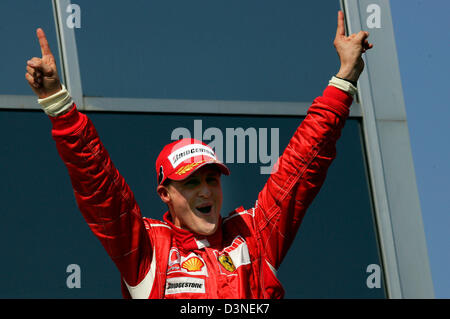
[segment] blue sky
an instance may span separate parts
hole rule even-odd
[[[449,181],[450,173],[450,90],[449,86],[450,66],[449,58],[450,34],[450,23],[448,17],[450,13],[450,0],[391,0],[390,3],[396,41],[412,151],[421,206],[435,293],[435,298],[450,298],[450,185]]]

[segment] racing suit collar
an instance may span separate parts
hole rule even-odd
[[[208,247],[213,248],[220,248],[222,245],[222,219],[219,215],[219,224],[218,228],[214,234],[208,236],[200,235],[178,227],[173,224],[171,217],[168,211],[163,215],[164,222],[170,226],[172,230],[177,246],[185,251],[189,251],[201,249]]]

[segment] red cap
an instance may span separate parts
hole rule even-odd
[[[162,184],[167,179],[175,180],[176,181],[184,180],[197,170],[202,167],[209,164],[217,165],[222,173],[226,175],[230,174],[229,170],[222,162],[218,160],[216,155],[211,147],[202,142],[192,138],[184,138],[166,145],[160,153],[156,161],[156,172],[158,185]]]

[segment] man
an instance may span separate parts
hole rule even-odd
[[[59,153],[68,168],[78,205],[88,224],[118,268],[122,277],[122,293],[125,298],[283,298],[284,291],[275,274],[293,240],[307,209],[322,185],[328,168],[335,156],[335,145],[349,112],[357,80],[364,67],[361,54],[374,46],[367,41],[368,33],[364,31],[345,37],[343,13],[339,11],[337,31],[334,43],[341,62],[340,70],[320,97],[316,98],[277,164],[276,168],[260,193],[254,207],[250,209],[239,208],[223,219],[220,214],[222,202],[221,174],[229,174],[228,168],[218,160],[210,146],[193,139],[183,139],[165,146],[156,160],[157,192],[168,208],[161,221],[143,218],[132,192],[111,161],[93,125],[86,115],[78,112],[67,90],[61,85],[54,60],[43,31],[38,28],[37,33],[43,58],[33,58],[27,62],[26,78],[52,122],[52,133]]]

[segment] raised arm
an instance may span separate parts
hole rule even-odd
[[[54,58],[42,29],[36,29],[42,54],[41,58],[35,57],[27,61],[27,69],[26,78],[44,110],[50,117],[52,124],[52,135],[56,143],[57,149],[68,170],[78,206],[90,228],[100,241],[118,268],[124,280],[131,286],[135,286],[150,267],[152,252],[151,244],[140,211],[133,194],[123,178],[113,164],[92,123],[85,114],[78,112],[68,92],[60,82]]]
[[[290,246],[293,241],[307,209],[319,191],[324,182],[328,168],[336,155],[336,144],[349,113],[349,108],[352,102],[352,94],[356,89],[350,82],[355,84],[364,68],[364,63],[360,55],[374,46],[367,41],[368,33],[364,31],[345,37],[344,20],[343,12],[339,11],[338,16],[338,24],[334,45],[340,58],[341,66],[337,76],[342,79],[333,78],[321,97],[316,98],[308,111],[307,115],[298,128],[276,165],[276,169],[259,195],[254,217],[255,227],[260,236],[261,246],[265,259],[273,268],[278,269]]]

